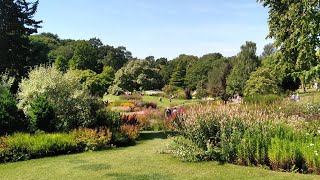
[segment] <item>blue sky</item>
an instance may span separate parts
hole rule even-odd
[[[268,19],[268,10],[254,0],[40,0],[39,4],[38,11],[35,17],[38,20],[43,20],[42,28],[38,32],[51,32],[64,39],[89,39],[93,37],[100,38],[104,44],[108,44],[114,46],[125,46],[128,50],[132,52],[134,57],[142,58],[152,55],[156,57],[166,57],[170,59],[176,57],[180,54],[190,54],[200,56],[208,53],[219,52],[226,56],[236,55],[239,51],[241,45],[248,41],[253,41],[257,43],[258,50],[258,54],[262,53],[263,46],[272,41],[264,39],[268,32],[267,17]]]

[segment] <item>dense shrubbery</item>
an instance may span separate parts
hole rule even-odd
[[[17,131],[23,130],[25,124],[24,122],[22,113],[18,111],[17,105],[17,101],[12,93],[6,88],[2,86],[0,86],[0,135],[6,134],[7,133],[11,133]]]
[[[30,105],[29,111],[27,115],[28,117],[28,129],[30,132],[34,132],[37,130],[41,130],[46,132],[50,132],[57,131],[58,129],[57,125],[56,118],[53,105],[46,99],[48,98],[44,96],[40,96],[34,100]]]
[[[80,126],[87,126],[93,119],[91,111],[91,106],[94,102],[94,98],[90,96],[88,90],[86,90],[80,82],[80,78],[77,74],[70,70],[65,73],[59,71],[52,67],[38,67],[29,72],[28,78],[23,79],[19,86],[19,91],[17,95],[19,100],[18,107],[22,109],[26,115],[30,114],[30,108],[32,103],[38,98],[42,96],[45,96],[47,100],[53,107],[55,115],[57,119],[53,122],[56,122],[55,127],[59,131],[66,131],[71,130]]]
[[[42,157],[48,156],[52,156],[61,154],[65,154],[77,152],[77,144],[74,138],[69,135],[64,133],[50,134],[38,133],[34,135],[17,133],[13,135],[1,138],[0,147],[0,163],[9,162],[19,161]]]
[[[248,96],[243,98],[244,103],[255,104],[263,104],[268,105],[279,102],[284,98],[278,95],[275,95],[271,94],[269,95],[254,95]]]
[[[33,135],[29,134],[16,133],[10,136],[5,136],[0,138],[0,163],[20,161],[43,157],[82,152],[92,150],[102,150],[111,148],[115,146],[126,146],[134,143],[139,134],[139,126],[132,124],[127,124],[124,121],[123,125],[119,126],[118,130],[113,132],[106,128],[91,129],[85,128],[80,128],[67,133],[59,133],[49,134],[42,132],[38,132]]]
[[[294,115],[282,113],[277,113],[277,109],[264,108],[267,106],[248,106],[240,107],[236,106],[218,107],[214,108],[207,106],[202,106],[189,110],[187,113],[176,118],[173,125],[181,134],[183,138],[177,139],[174,148],[174,154],[185,160],[197,161],[202,160],[214,160],[244,165],[257,165],[267,166],[274,170],[297,171],[303,173],[315,173],[320,174],[320,157],[318,154],[320,150],[320,127],[317,121],[306,123],[303,117],[298,118]]]

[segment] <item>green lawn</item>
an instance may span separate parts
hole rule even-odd
[[[159,107],[164,107],[180,105],[186,103],[194,101],[192,100],[185,100],[177,99],[173,99],[171,103],[170,102],[169,98],[162,98],[162,102],[159,101],[159,97],[153,96],[143,96],[143,101],[152,101],[157,103]],[[119,96],[109,95],[111,94],[104,96],[104,100],[109,99],[109,102],[119,101],[120,100]]]
[[[305,175],[290,173],[286,173],[276,172],[255,167],[245,167],[227,164],[221,165],[216,162],[186,163],[182,162],[177,159],[173,158],[169,155],[159,153],[160,150],[165,149],[170,140],[165,138],[165,133],[143,133],[141,137],[145,140],[139,142],[136,146],[129,147],[97,152],[90,152],[79,154],[61,156],[27,161],[0,165],[0,179],[86,179],[140,179],[150,179],[154,180],[161,179],[226,179],[299,179],[320,179],[320,176],[312,175]]]

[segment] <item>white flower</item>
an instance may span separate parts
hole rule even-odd
[[[320,154],[316,153],[314,154],[317,156]]]
[[[310,146],[314,146],[313,142],[312,144],[311,142]]]
[[[319,133],[317,134],[320,134],[320,130],[316,131]]]
[[[308,136],[311,134],[307,133],[305,134]]]

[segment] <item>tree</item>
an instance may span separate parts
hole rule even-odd
[[[153,68],[150,65],[147,61],[143,60],[130,60],[126,65],[116,72],[115,77],[113,84],[109,89],[109,92],[113,94],[118,94],[118,92],[124,91],[145,90],[155,89],[159,89],[160,87],[161,82],[157,81],[162,78],[161,77],[159,73],[159,69]]]
[[[112,83],[114,79],[114,75],[115,73],[112,67],[106,66],[108,67],[104,67],[103,71],[99,74],[91,70],[77,70],[78,73],[81,78],[81,81],[80,81],[84,86],[87,90],[88,89],[91,95],[100,96],[102,97]]]
[[[14,79],[7,74],[9,73],[2,73],[4,74],[0,74],[0,135],[3,135],[8,133],[12,133],[16,131],[19,131],[24,130],[24,125],[25,125],[24,121],[23,114],[22,112],[21,114],[17,107],[17,101],[14,95],[9,90],[14,81]]]
[[[229,74],[231,70],[232,66],[229,61],[228,59],[219,59],[221,60],[217,60],[212,67],[212,68],[208,73],[208,82],[207,87],[209,94],[215,97],[219,97],[223,98],[226,97],[226,85],[227,77]]]
[[[319,0],[303,0],[299,1],[285,0],[280,1],[266,0],[257,0],[265,6],[269,8],[269,32],[268,37],[275,40],[274,45],[278,47],[282,55],[280,62],[290,69],[292,76],[299,77],[304,86],[310,79],[311,81],[310,75],[319,68],[319,61],[316,57],[316,52],[320,45],[319,32],[320,34],[320,11]]]
[[[223,57],[220,53],[210,53],[212,54],[207,54],[202,57],[191,66],[187,69],[185,79],[185,83],[187,87],[192,89],[195,90],[199,83],[201,87],[203,85],[208,83],[208,73],[211,69],[214,63]]]
[[[262,58],[260,59],[264,59],[273,54],[277,51],[277,50],[272,43],[268,43],[270,44],[265,45],[262,53],[260,57]]]
[[[43,21],[37,21],[33,19],[34,15],[36,12],[38,4],[38,1],[31,3],[24,0],[2,0],[0,3],[0,55],[1,62],[0,65],[0,71],[3,72],[7,69],[9,69],[11,74],[17,75],[18,79],[25,74],[27,69],[30,64],[28,61],[27,57],[29,54],[30,45],[28,37],[31,34],[36,33],[38,28],[40,27],[39,24]]]
[[[30,43],[31,45],[30,50],[30,54],[28,58],[30,64],[28,65],[32,66],[49,63],[49,64],[53,63],[56,57],[57,56],[54,57],[50,56],[50,52],[55,50],[56,49],[60,46],[60,40],[58,36],[54,34],[50,33],[40,33],[42,34],[38,34],[29,36]]]
[[[195,56],[183,54],[169,62],[167,66],[168,66],[168,68],[166,74],[169,75],[169,84],[175,86],[181,87],[184,88],[186,84],[185,83],[185,78],[187,70],[188,69],[192,67],[198,61],[198,57]]]
[[[244,93],[246,96],[253,95],[261,94],[263,95],[272,94],[276,94],[280,92],[280,91],[276,77],[277,77],[275,73],[272,69],[273,68],[265,67],[261,67],[256,70],[257,71],[252,72],[252,73],[249,79],[246,83]]]
[[[185,87],[185,80],[186,70],[182,63],[180,63],[175,69],[170,80],[170,85],[180,87]]]
[[[110,66],[115,70],[117,71],[118,70],[122,67],[131,59],[132,59],[132,55],[130,51],[127,51],[125,47],[120,46],[116,48],[115,48],[112,46],[104,46],[103,49],[103,59],[100,60],[101,63],[105,66]]]
[[[95,71],[99,70],[98,69],[98,53],[96,48],[89,43],[91,42],[85,41],[79,41],[75,49],[73,56],[69,62],[69,66],[70,68],[84,70],[89,69]]]
[[[250,73],[254,71],[260,64],[259,59],[256,55],[256,44],[253,42],[246,42],[246,44],[241,46],[241,50],[237,57],[237,61],[236,61],[230,74],[227,79],[227,93],[230,95],[238,94],[242,95],[246,82],[249,78],[250,77]]]
[[[55,61],[54,63],[54,67],[63,72],[64,72],[68,69],[69,65],[68,66],[69,61],[63,56],[58,56]]]

